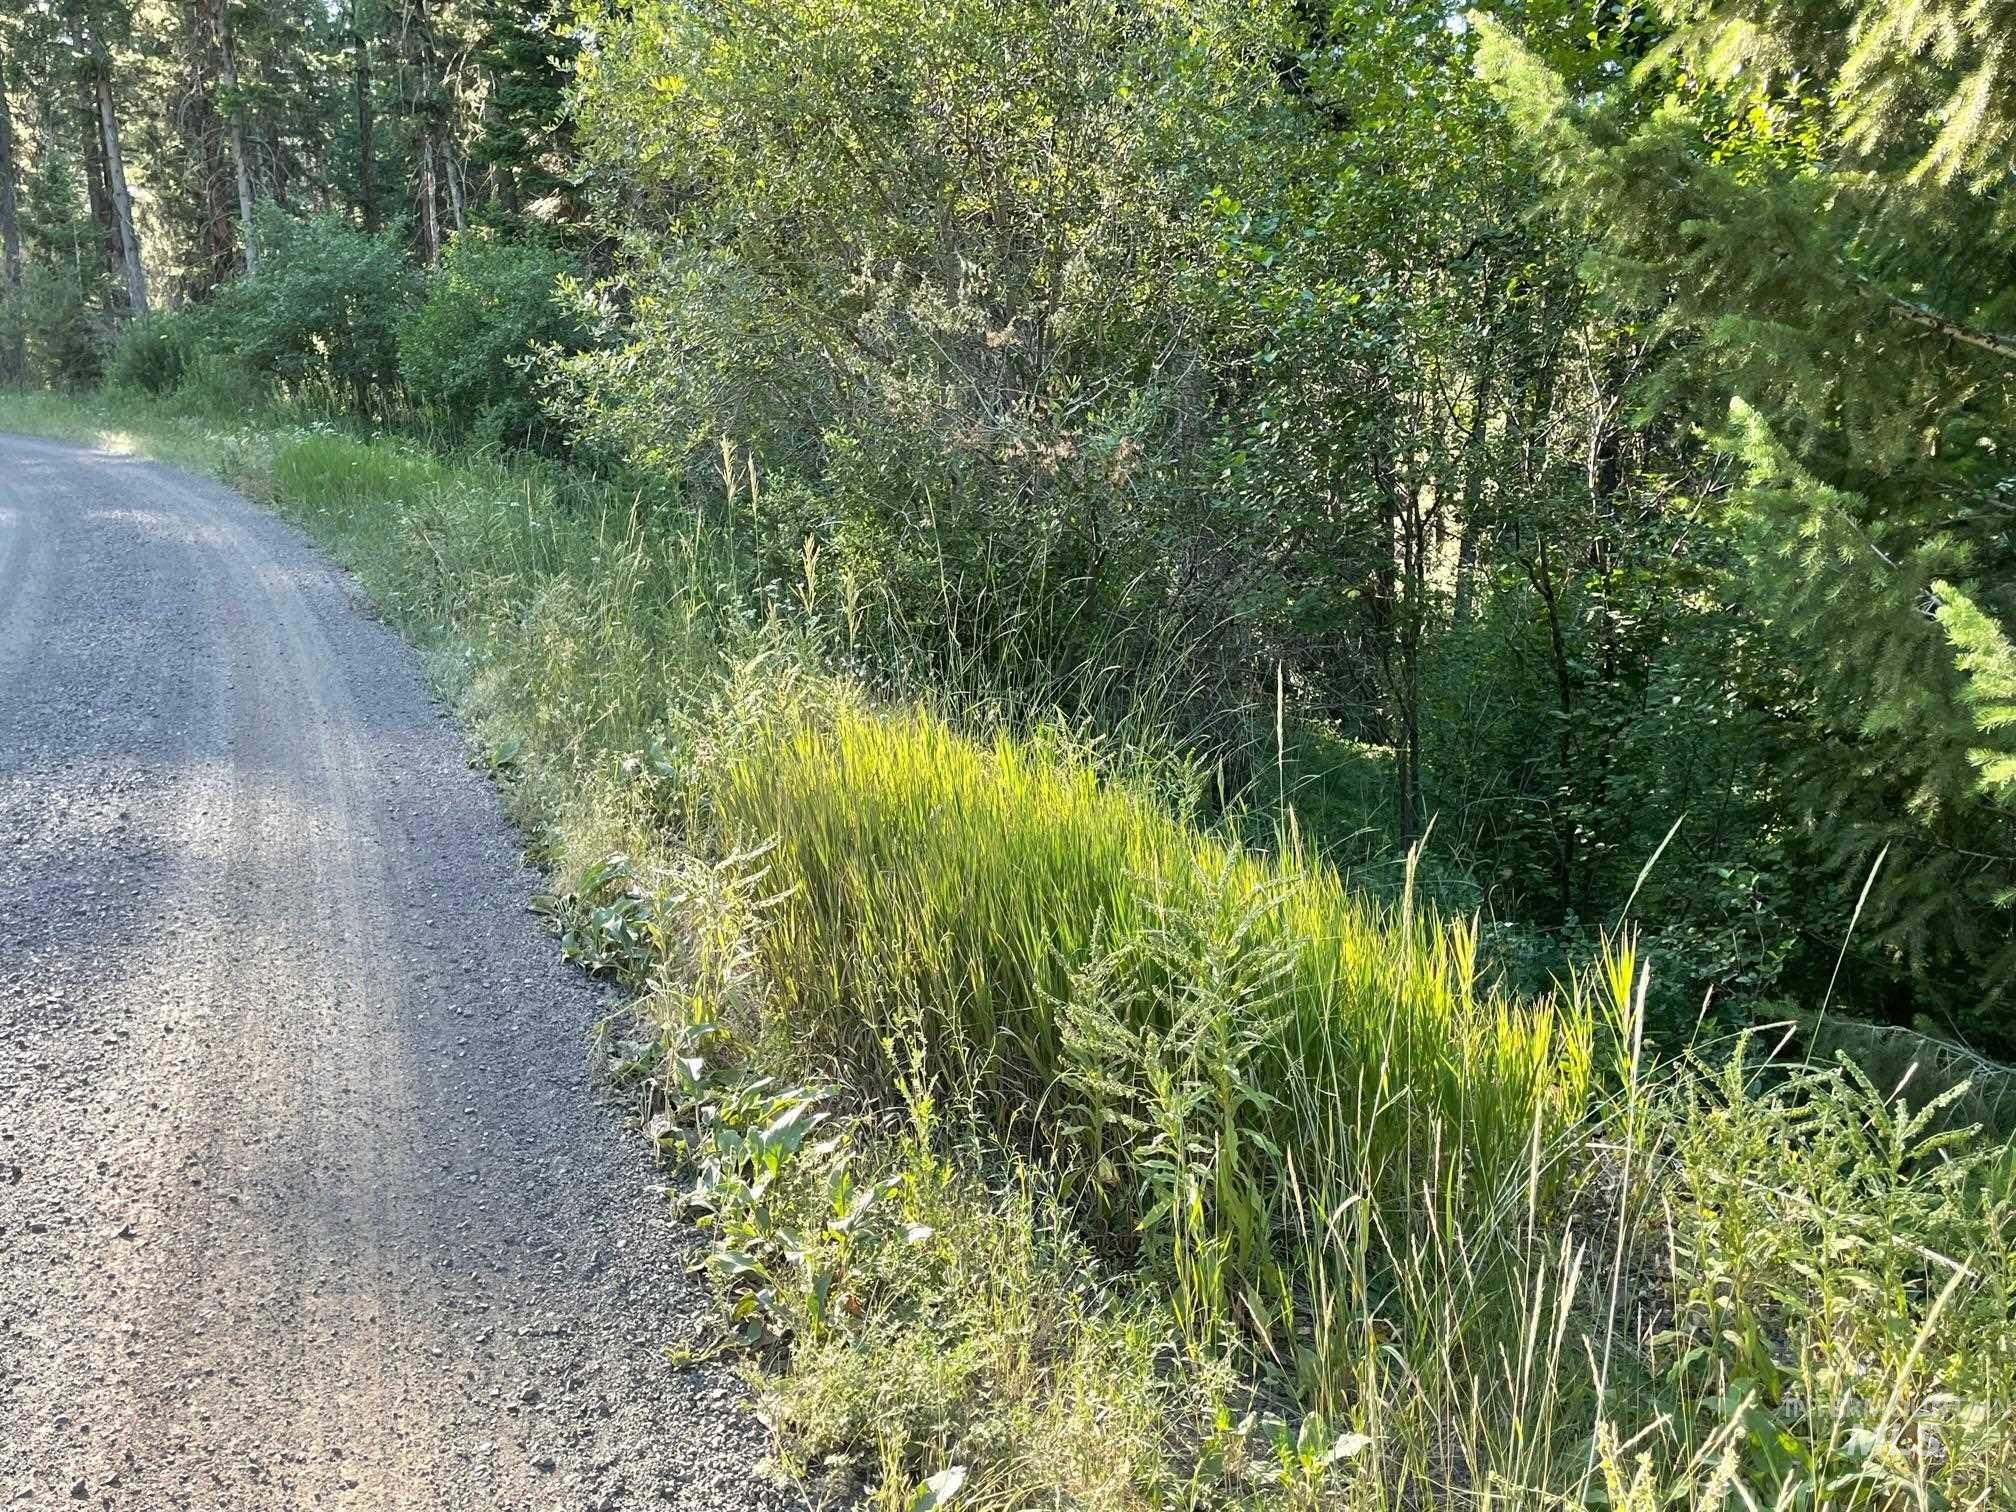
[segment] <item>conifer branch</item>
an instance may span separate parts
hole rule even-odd
[[[1922,305],[1888,292],[1872,288],[1898,317],[2007,360],[2016,361],[2016,337],[1980,330],[1954,321]],[[1859,280],[1868,288],[1873,287],[1865,280]]]

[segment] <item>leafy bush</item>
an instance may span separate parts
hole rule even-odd
[[[391,232],[366,234],[332,211],[301,220],[264,204],[257,213],[261,257],[258,277],[237,279],[222,289],[203,321],[205,346],[233,354],[254,368],[271,372],[293,394],[372,411],[381,407],[398,382],[398,328],[418,293],[418,277]]]
[[[193,414],[221,421],[239,421],[270,406],[275,395],[272,376],[258,371],[233,354],[197,345],[193,350],[175,394],[176,407]]]
[[[126,324],[113,348],[105,376],[111,386],[138,390],[158,397],[179,387],[197,350],[197,334],[191,317],[178,311],[162,311],[137,317]]]
[[[425,300],[399,333],[399,368],[411,402],[455,437],[532,448],[549,448],[555,439],[552,424],[540,405],[530,365],[539,352],[571,353],[583,347],[587,333],[578,312],[560,297],[562,280],[582,271],[571,258],[535,243],[506,241],[484,231],[470,231],[453,239],[439,267],[427,280]]]
[[[1171,510],[1182,439],[1201,424],[1206,384],[1190,354],[1171,269],[1200,254],[1186,237],[1196,190],[1157,178],[1157,124],[1242,83],[1211,74],[1178,14],[1089,3],[931,4],[905,0],[880,8],[789,7],[753,25],[680,4],[596,10],[601,45],[581,56],[578,126],[595,171],[647,212],[625,223],[616,277],[625,317],[615,340],[571,365],[585,430],[630,456],[713,468],[723,436],[745,449],[740,497],[769,571],[787,576],[808,535],[834,571],[860,586],[870,647],[950,679],[965,665],[1018,705],[1111,713],[1122,701],[1085,687],[1086,670],[1153,664],[1145,682],[1213,685],[1226,598],[1215,534]],[[1215,687],[1193,712],[1207,729],[1248,690]]]

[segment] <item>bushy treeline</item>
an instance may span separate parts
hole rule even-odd
[[[98,354],[106,384],[219,412],[267,406],[278,396],[300,405],[419,426],[448,442],[551,451],[563,438],[541,406],[537,365],[579,349],[587,336],[581,316],[558,298],[562,281],[581,275],[574,259],[540,242],[473,230],[451,239],[437,268],[419,270],[390,233],[365,233],[338,216],[292,219],[270,208],[259,219],[265,251],[259,278],[232,282],[206,303],[140,316],[124,324]]]
[[[1196,2],[1157,7],[788,2],[720,10],[664,2],[589,9],[573,121],[615,258],[603,341],[564,367],[585,434],[733,498],[770,573],[789,579],[810,554],[854,595],[873,654],[1032,708],[1149,723],[1206,765],[1208,800],[1270,821],[1285,806],[1371,886],[1426,837],[1425,885],[1488,918],[1487,956],[1540,984],[1635,899],[1667,986],[1654,1016],[1669,1036],[1780,997],[1812,1002],[1833,977],[1854,1009],[2007,1050],[2016,823],[1993,763],[2010,723],[1949,627],[1982,628],[1981,664],[2008,661],[2010,344],[1992,331],[2009,299],[2007,218],[1992,173],[1920,170],[1920,119],[1900,106],[1856,112],[1857,91],[1907,87],[1869,57],[1920,47],[1880,3],[1826,11],[1871,38],[1851,70],[1807,10],[1739,23],[1698,5],[1612,13],[1546,4],[1466,25],[1435,5],[1349,11]],[[1909,88],[1958,90],[1993,31],[1973,18]]]
[[[29,373],[55,385],[109,378],[232,410],[264,390],[474,441],[619,457],[732,517],[783,605],[808,571],[846,588],[856,628],[850,658],[891,686],[953,686],[1024,718],[1066,717],[1193,764],[1200,801],[1266,840],[1286,813],[1363,887],[1391,889],[1417,843],[1424,889],[1483,918],[1485,959],[1533,987],[1568,969],[1631,904],[1663,969],[1653,1018],[1667,1038],[1836,992],[1837,1007],[2009,1051],[2016,838],[2008,778],[2009,540],[2008,218],[1973,146],[1897,104],[1914,33],[1889,3],[1770,13],[1738,47],[1715,6],[1606,14],[1546,3],[1471,24],[1425,4],[1361,14],[1209,0],[1150,6],[767,3],[752,6],[620,5],[549,25],[481,6],[376,7],[437,106],[374,138],[278,87],[288,53],[324,23],[282,7],[263,19],[268,97],[303,139],[287,212],[173,222],[179,237],[232,233],[258,264],[192,263],[174,311],[126,318],[92,164],[51,120],[28,145],[20,287],[5,303]],[[1910,89],[1956,100],[1987,24],[1973,16]],[[352,54],[300,46],[310,75],[385,90],[363,31]],[[399,205],[364,170],[376,151],[415,192]],[[1987,84],[1974,100],[1990,142],[2012,113]],[[20,72],[63,78],[54,31]],[[215,25],[174,41],[215,63]],[[480,90],[447,58],[486,59]]]

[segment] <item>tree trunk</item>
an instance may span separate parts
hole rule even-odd
[[[355,121],[359,162],[359,183],[360,213],[365,231],[371,232],[377,229],[373,135],[373,121],[370,103],[370,70],[368,45],[360,24],[358,4],[353,0],[350,11],[351,35],[354,51],[353,77],[355,102]]]
[[[417,190],[423,261],[431,267],[438,261],[441,240],[439,220],[439,184],[437,175],[436,112],[434,52],[426,0],[410,0],[406,23],[414,35],[414,46],[420,67],[419,86],[412,106],[419,133],[419,179]]]
[[[256,145],[263,136],[267,174],[266,195],[283,211],[291,211],[289,193],[293,161],[287,150],[281,125],[270,118],[262,118],[260,132],[248,132],[248,141]]]
[[[119,235],[129,309],[135,313],[146,313],[148,304],[144,272],[133,217],[131,196],[124,171],[117,118],[110,76],[110,63],[101,43],[94,42],[94,84],[104,145],[106,173]]]
[[[464,195],[461,166],[457,161],[451,147],[444,143],[443,152],[446,184],[448,191],[452,227],[458,234],[466,229],[464,205]]]
[[[81,163],[90,213],[98,232],[100,270],[115,275],[123,269],[123,259],[105,164],[104,139],[93,81],[80,77],[77,124],[81,145]]]
[[[201,76],[193,82],[193,94],[189,109],[192,140],[200,161],[203,180],[204,224],[202,234],[202,249],[207,289],[214,289],[231,277],[239,261],[239,240],[225,186],[230,174],[225,159],[225,128],[211,104],[210,79]]]
[[[228,133],[235,174],[240,222],[240,237],[246,276],[252,278],[257,276],[257,255],[254,230],[253,207],[254,196],[244,128],[242,102],[237,98],[238,80],[234,46],[229,27],[228,0],[215,0],[214,21],[219,49],[222,82],[229,97]]]
[[[0,274],[9,293],[18,290],[21,278],[21,252],[16,181],[16,150],[4,72],[0,72]],[[17,325],[0,356],[0,379],[15,381],[21,377],[25,366],[21,334]]]
[[[0,73],[0,273],[9,289],[19,286],[21,272],[21,250],[18,209],[16,152],[10,105],[6,90],[4,73]]]
[[[192,272],[190,292],[200,294],[214,289],[231,276],[238,262],[238,241],[225,186],[230,173],[226,163],[225,129],[216,107],[216,60],[210,24],[210,0],[189,0],[185,7],[188,33],[200,43],[192,48],[186,97],[177,103],[175,113],[199,171],[203,216],[199,234],[200,278]]]
[[[1483,530],[1482,512],[1483,490],[1487,472],[1486,453],[1494,385],[1498,336],[1491,263],[1487,258],[1479,304],[1479,318],[1484,334],[1473,383],[1472,408],[1464,445],[1464,470],[1453,617],[1458,626],[1469,624],[1473,601],[1479,538]]]
[[[440,238],[438,219],[434,145],[430,126],[421,127],[418,195],[421,223],[422,259],[430,267],[438,261]]]

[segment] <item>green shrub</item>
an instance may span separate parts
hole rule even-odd
[[[265,204],[257,214],[261,254],[258,277],[236,279],[221,290],[203,321],[203,343],[212,350],[232,354],[255,370],[271,372],[291,395],[370,412],[380,409],[396,387],[398,374],[397,332],[418,291],[418,277],[391,232],[366,234],[332,211],[301,220]]]
[[[258,371],[234,354],[197,347],[192,353],[175,396],[178,409],[219,421],[243,421],[247,416],[269,408],[275,395],[272,375]]]
[[[425,299],[399,333],[399,368],[412,404],[456,439],[549,450],[558,437],[541,405],[531,366],[537,352],[578,352],[587,340],[580,314],[560,297],[562,280],[582,272],[573,259],[536,243],[507,241],[480,229],[456,236],[427,282]]]
[[[127,322],[113,347],[105,374],[106,382],[114,387],[135,389],[157,397],[178,389],[197,350],[196,333],[191,317],[179,311],[161,311],[140,316]]]
[[[75,266],[59,264],[32,264],[24,268],[19,291],[8,299],[10,335],[18,333],[29,380],[47,388],[72,391],[90,388],[100,380],[103,366],[103,344],[99,320]]]

